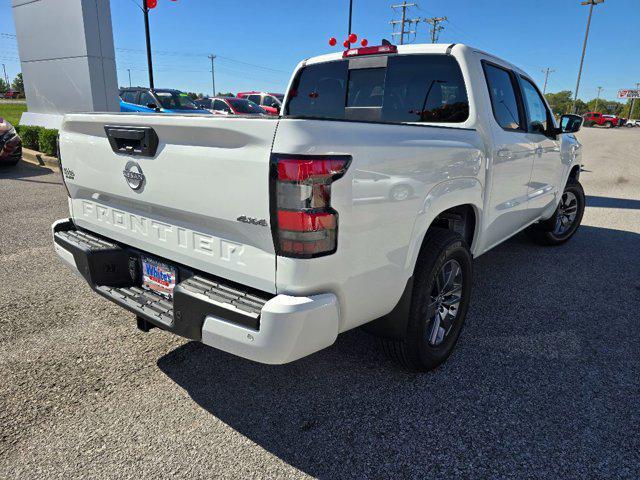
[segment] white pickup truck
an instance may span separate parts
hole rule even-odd
[[[382,338],[385,349],[408,369],[430,370],[448,358],[460,334],[468,307],[472,284],[472,260],[525,228],[539,242],[557,246],[572,237],[581,222],[586,200],[579,181],[581,146],[572,133],[580,129],[581,117],[566,115],[558,126],[538,88],[525,72],[505,61],[466,45],[390,45],[351,49],[302,61],[293,73],[280,116],[271,118],[169,114],[72,114],[65,116],[59,139],[61,167],[69,199],[70,217],[53,224],[54,245],[58,255],[100,294],[134,313],[142,331],[154,326],[258,362],[280,364],[296,360],[333,344],[339,333],[363,325]]]

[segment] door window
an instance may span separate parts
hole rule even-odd
[[[229,107],[224,101],[220,100],[215,100],[213,107],[213,110],[219,111],[223,111],[229,113],[231,113],[231,109]]]
[[[259,95],[250,95],[246,98],[249,100],[259,105],[261,104],[261,96]]]
[[[531,132],[545,134],[548,130],[550,115],[542,98],[537,89],[528,79],[521,77],[522,83],[523,98],[527,108],[527,114],[528,130]]]
[[[140,95],[138,103],[139,105],[146,106],[150,104],[157,104],[157,102],[151,94],[147,91],[142,91]]]
[[[263,106],[273,107],[275,108],[280,106],[279,102],[273,97],[271,96],[265,96],[263,100]]]
[[[521,123],[522,113],[517,97],[514,79],[509,71],[493,65],[485,63],[484,68],[492,105],[494,116],[497,122],[503,129],[510,130],[522,130],[522,121]]]
[[[134,91],[125,91],[122,96],[122,100],[125,102],[131,103],[135,103],[136,92]]]

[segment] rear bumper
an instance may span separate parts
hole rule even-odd
[[[173,299],[169,300],[155,293],[140,288],[139,257],[143,252],[78,229],[68,218],[54,222],[52,227],[55,250],[64,263],[85,279],[96,292],[158,327],[230,353],[262,363],[281,364],[296,360],[333,344],[337,336],[339,323],[339,311],[337,297],[333,294],[322,294],[305,297],[269,294],[253,290],[170,262],[178,268],[179,283],[175,287]]]

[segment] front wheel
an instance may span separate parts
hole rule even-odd
[[[584,191],[580,183],[576,181],[570,181],[566,186],[554,215],[547,220],[540,222],[529,227],[528,232],[531,237],[538,243],[545,245],[559,245],[566,242],[574,235],[581,223],[586,203]]]
[[[605,122],[604,127],[605,125],[605,128],[609,129],[613,127],[613,123],[611,122]]]
[[[427,234],[415,268],[411,305],[407,329],[402,339],[383,339],[383,346],[390,357],[409,370],[416,371],[428,371],[434,369],[446,360],[452,352],[462,329],[470,300],[472,280],[472,258],[468,247],[461,236],[449,230],[433,227]]]

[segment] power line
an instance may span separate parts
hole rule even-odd
[[[430,25],[431,35],[431,43],[437,43],[440,31],[444,30],[445,27],[443,25],[439,25],[443,22],[448,20],[447,17],[431,17],[433,18],[428,18],[423,21]]]
[[[415,28],[421,20],[420,18],[406,18],[407,9],[411,7],[417,7],[417,3],[408,3],[404,0],[403,3],[398,5],[392,5],[391,7],[394,11],[399,8],[402,8],[401,20],[393,20],[389,22],[392,26],[393,32],[392,31],[392,37],[400,36],[399,42],[401,45],[405,43],[405,34],[409,39],[409,35],[416,35],[416,30],[411,30],[413,24]],[[396,25],[400,25],[400,31],[396,33]],[[408,31],[406,28],[408,23]]]

